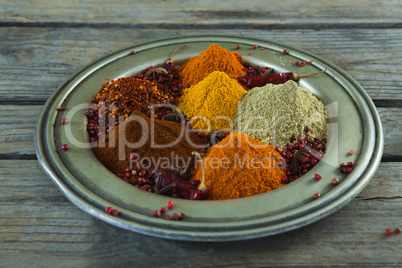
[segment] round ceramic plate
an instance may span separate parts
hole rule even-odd
[[[365,186],[376,172],[382,155],[383,141],[381,122],[373,103],[365,91],[352,77],[330,62],[306,51],[274,42],[249,38],[230,36],[191,36],[153,41],[121,50],[100,59],[85,67],[72,76],[54,92],[45,105],[38,121],[35,141],[38,159],[47,173],[71,202],[92,215],[113,225],[147,235],[179,240],[208,241],[241,240],[277,234],[305,226],[331,214],[352,200]],[[171,212],[183,212],[188,216],[182,221],[170,221],[153,217],[153,211],[166,204],[171,198],[142,191],[117,178],[96,159],[89,148],[86,130],[85,107],[99,90],[105,79],[114,79],[139,73],[149,66],[164,65],[171,51],[185,43],[187,47],[178,51],[174,57],[175,62],[180,63],[205,51],[212,43],[243,55],[243,60],[255,65],[273,67],[276,72],[294,72],[298,74],[312,73],[328,68],[325,73],[300,80],[299,85],[315,94],[326,106],[328,121],[328,134],[327,151],[320,163],[298,180],[271,192],[251,197],[221,201],[197,201],[174,199],[175,207]],[[340,173],[338,166],[341,162],[356,162],[353,172],[347,175]],[[117,217],[106,214],[104,209],[110,206],[121,211],[121,215]],[[311,61],[313,63],[303,67],[292,65],[291,61]],[[333,186],[330,181],[335,177],[340,178],[340,184]],[[61,145],[66,143],[71,147],[67,152],[61,151]],[[314,173],[319,173],[323,179],[318,182],[313,179]],[[64,126],[60,124],[61,118],[68,118],[69,124]],[[315,200],[311,197],[318,191],[322,198]],[[67,109],[61,112],[56,111],[61,104]],[[252,49],[254,43],[266,50]],[[349,156],[350,149],[357,151],[355,155]],[[283,55],[284,48],[289,51],[291,55]],[[234,50],[237,44],[242,46],[242,50]],[[137,54],[130,54],[134,50]]]

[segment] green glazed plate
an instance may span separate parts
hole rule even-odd
[[[192,36],[159,40],[130,47],[108,55],[88,65],[73,75],[54,92],[45,105],[38,121],[35,142],[38,159],[46,172],[70,201],[88,213],[110,224],[139,233],[170,239],[198,241],[220,241],[249,239],[286,232],[315,222],[333,213],[352,200],[367,184],[378,168],[383,150],[383,137],[380,119],[373,103],[362,87],[348,74],[330,62],[306,51],[271,41],[240,37],[239,36]],[[85,123],[84,109],[98,91],[106,78],[113,79],[143,72],[146,67],[164,64],[172,50],[184,44],[188,46],[175,54],[174,60],[179,64],[205,50],[212,44],[217,44],[233,52],[238,43],[243,48],[236,51],[243,55],[243,60],[256,65],[273,67],[276,72],[294,72],[298,74],[314,73],[328,67],[324,74],[300,80],[299,85],[312,92],[327,105],[328,131],[327,153],[320,163],[301,178],[279,189],[260,195],[232,200],[218,201],[197,201],[174,199],[175,207],[170,213],[183,212],[188,216],[182,221],[169,221],[151,216],[153,211],[165,205],[170,198],[141,191],[114,176],[93,155],[89,147]],[[353,161],[357,164],[352,173],[347,175],[340,173],[339,163]],[[121,215],[116,217],[107,214],[103,211],[110,206],[121,211]],[[290,64],[290,61],[311,61],[313,64],[302,67]],[[67,152],[61,151],[61,145],[66,143],[71,147]],[[313,179],[314,173],[319,173],[323,179],[318,182]],[[335,177],[339,178],[340,184],[333,186],[330,181]],[[64,126],[60,124],[61,118],[67,118],[70,122]],[[317,192],[321,193],[320,199],[314,201],[312,197]],[[57,107],[64,105],[67,110],[58,112]],[[254,43],[266,50],[252,49]],[[357,153],[351,157],[348,153],[352,148]],[[284,49],[290,50],[290,55],[282,55]],[[136,54],[129,54],[134,50]]]

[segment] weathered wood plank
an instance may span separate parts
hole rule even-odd
[[[10,267],[20,267],[31,266],[50,267],[62,263],[64,267],[93,266],[100,264],[108,267],[149,264],[153,266],[184,267],[211,267],[278,266],[291,264],[296,266],[339,265],[362,267],[387,267],[400,265],[401,236],[395,235],[388,237],[384,234],[385,228],[400,228],[400,217],[402,181],[401,169],[402,163],[382,163],[377,173],[359,196],[339,211],[316,223],[291,232],[279,235],[247,241],[224,243],[197,243],[172,241],[149,237],[119,229],[97,220],[79,209],[63,197],[61,193],[41,169],[37,161],[0,160],[0,167],[0,253],[0,259]]]
[[[0,50],[0,103],[24,101],[35,101],[42,104],[58,86],[70,75],[83,66],[110,52],[142,42],[160,38],[194,34],[233,34],[272,40],[296,46],[317,54],[335,63],[355,78],[366,90],[372,98],[381,104],[381,100],[400,101],[390,105],[400,106],[402,77],[402,29],[346,29],[316,30],[213,30],[189,30],[171,29],[157,30],[116,28],[112,29],[68,28],[30,28],[8,27],[0,29],[0,34],[3,38]]]
[[[54,0],[50,2],[43,0],[38,1],[15,1],[0,5],[0,20],[4,22],[49,23],[59,22],[70,23],[131,24],[140,24],[161,25],[167,27],[171,24],[187,24],[206,25],[214,24],[223,25],[228,24],[232,25],[245,24],[292,24],[297,25],[306,24],[329,24],[366,23],[370,24],[381,23],[400,23],[400,15],[402,11],[401,1],[395,0],[381,1],[381,8],[374,8],[380,4],[376,0],[354,1],[343,0],[333,1],[279,1],[273,1],[268,4],[261,0],[256,0],[251,2],[233,1],[229,3],[224,1],[165,1],[115,1],[111,2],[106,0],[98,1],[67,1]]]
[[[9,158],[22,157],[35,154],[34,143],[34,139],[36,122],[42,107],[38,105],[0,105],[0,158]],[[378,108],[381,118],[384,130],[385,143],[384,152],[384,157],[401,157],[402,147],[402,126],[400,123],[400,118],[402,118],[402,108]]]

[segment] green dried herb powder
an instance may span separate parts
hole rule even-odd
[[[237,108],[237,114],[235,119],[233,132],[242,132],[264,143],[273,144],[278,144],[279,148],[283,149],[288,142],[290,144],[289,139],[293,134],[297,137],[305,137],[304,129],[307,125],[310,130],[308,134],[311,138],[326,138],[326,118],[324,104],[319,100],[310,92],[298,86],[296,82],[292,81],[287,81],[286,83],[278,85],[268,84],[266,86],[253,88],[242,99]]]

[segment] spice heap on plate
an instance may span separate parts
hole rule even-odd
[[[213,44],[205,51],[199,55],[192,58],[186,63],[177,70],[178,74],[183,78],[183,84],[191,86],[195,85],[206,77],[211,73],[215,71],[220,71],[225,73],[231,78],[236,79],[237,77],[246,75],[246,72],[242,69],[245,69],[241,62],[242,56],[238,53],[229,51],[215,44]]]
[[[232,122],[236,113],[237,106],[241,98],[246,94],[246,90],[234,79],[231,78],[223,72],[218,71],[214,71],[199,83],[189,88],[184,89],[182,98],[181,96],[179,107],[188,118],[193,118],[191,121],[191,127],[209,133],[217,130],[226,129],[225,131],[231,131],[231,122]]]
[[[147,168],[149,165],[160,166],[166,169],[180,169],[186,171],[186,175],[190,174],[194,166],[194,157],[191,153],[199,149],[193,146],[203,147],[205,140],[194,133],[188,133],[190,139],[186,139],[181,136],[182,124],[174,122],[155,119],[153,123],[153,131],[150,118],[140,114],[136,114],[131,116],[128,120],[120,124],[114,129],[99,139],[98,146],[92,150],[98,159],[112,172],[124,180],[128,180],[133,184],[137,183],[138,175],[142,170]],[[136,172],[130,172],[127,176],[126,169],[131,168]]]
[[[308,125],[310,130],[309,135],[313,138],[326,138],[326,118],[324,104],[319,100],[310,92],[298,86],[296,82],[292,81],[287,81],[286,83],[278,85],[268,84],[262,87],[257,87],[247,92],[239,104],[237,114],[234,123],[234,132],[240,132],[245,133],[265,143],[278,145],[280,149],[283,149],[289,141],[289,137],[293,136],[300,137],[304,137],[304,128]]]
[[[202,180],[205,171],[205,178],[206,188],[209,194],[209,199],[218,200],[232,199],[250,196],[267,192],[283,186],[282,179],[285,175],[284,160],[280,154],[276,151],[274,146],[262,143],[258,140],[254,139],[247,135],[242,133],[232,133],[216,145],[211,147],[203,159],[204,165],[204,171],[200,166],[192,180]]]
[[[133,77],[124,77],[104,83],[99,93],[95,97],[95,101],[99,109],[99,106],[105,105],[105,109],[107,109],[110,116],[115,117],[122,116],[127,117],[131,115],[133,111],[139,112],[147,116],[150,116],[152,104],[171,103],[174,98],[174,91],[165,91],[154,82]],[[160,117],[167,112],[160,109],[155,109],[155,114]]]

